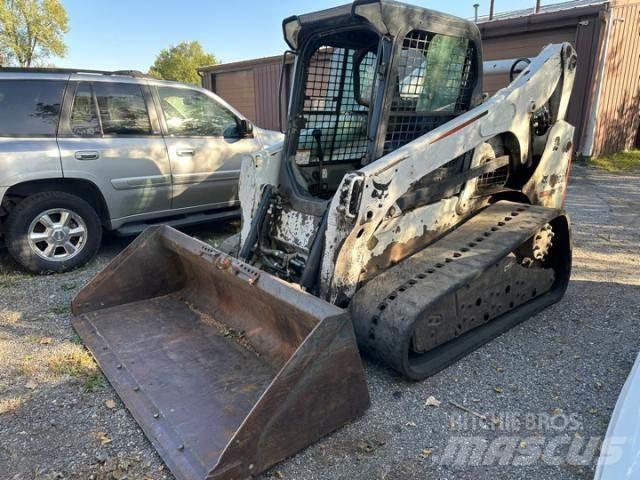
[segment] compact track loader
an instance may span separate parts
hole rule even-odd
[[[424,379],[562,297],[569,280],[571,261],[570,227],[563,206],[572,154],[573,127],[564,121],[578,59],[570,44],[548,45],[536,58],[513,62],[510,85],[487,99],[482,94],[483,65],[479,30],[473,23],[429,10],[388,1],[359,0],[349,5],[284,20],[284,37],[296,57],[284,143],[244,159],[241,176],[242,230],[219,250],[163,225],[145,231],[73,299],[74,326],[138,422],[178,479],[233,479],[253,476],[362,414],[370,403],[358,349],[412,379]]]

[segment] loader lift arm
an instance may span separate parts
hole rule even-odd
[[[512,169],[525,165],[530,159],[531,117],[537,110],[553,101],[555,105],[553,131],[546,138],[544,152],[555,157],[550,163],[559,164],[561,171],[566,169],[571,159],[574,127],[564,121],[575,72],[576,53],[569,44],[548,45],[509,86],[501,90],[483,104],[370,164],[356,172],[364,188],[376,202],[363,200],[353,222],[357,228],[345,229],[343,210],[352,198],[335,196],[332,201],[328,222],[328,231],[339,238],[327,245],[324,257],[336,259],[334,264],[326,261],[323,273],[323,296],[334,303],[340,296],[351,298],[359,284],[362,267],[375,254],[366,246],[385,223],[404,214],[397,202],[414,186],[419,177],[434,171],[468,152],[472,152],[493,138],[506,134],[517,141],[518,148],[510,153]],[[561,207],[562,195],[555,195],[555,202],[546,202],[546,206]],[[454,224],[463,220],[468,212],[463,211]],[[460,196],[460,204],[470,192],[463,191]],[[351,181],[350,177],[345,177],[341,190]],[[390,185],[382,191],[380,185]],[[467,184],[469,191],[476,186]],[[333,247],[340,244],[339,251]]]

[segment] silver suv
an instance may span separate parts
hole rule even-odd
[[[136,72],[107,72],[41,69],[0,69],[0,230],[10,254],[31,272],[62,272],[78,266],[91,259],[99,248],[103,229],[114,230],[122,234],[136,234],[151,224],[162,223],[180,226],[238,215],[238,183],[241,157],[282,140],[282,134],[253,127],[242,115],[221,99],[207,90],[172,82],[156,80]]]

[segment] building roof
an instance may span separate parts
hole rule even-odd
[[[281,64],[282,60],[283,54],[278,54],[280,55],[269,56],[250,59],[217,64],[200,67],[198,69],[199,72],[216,72],[223,71],[242,70],[248,67],[260,64],[275,63]],[[287,59],[287,63],[292,63],[294,58],[290,55]]]
[[[608,0],[571,0],[554,4],[541,6],[537,14],[554,13],[564,11],[605,4],[611,2]],[[511,19],[530,16],[530,15],[536,14],[534,5],[530,8],[509,11],[500,13],[494,13],[492,20],[489,20],[489,15],[479,16],[477,22],[479,24],[494,21]]]

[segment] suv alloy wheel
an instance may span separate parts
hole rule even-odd
[[[80,266],[93,258],[97,252],[101,241],[102,229],[98,215],[90,205],[79,197],[63,192],[43,192],[28,197],[17,205],[7,220],[7,246],[10,253],[19,263],[33,273],[56,272],[64,272]]]

